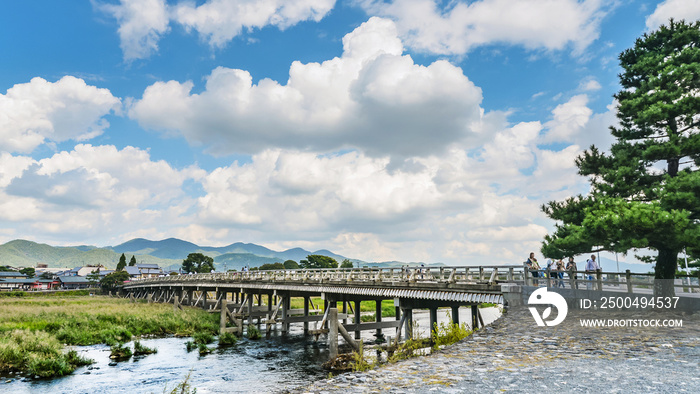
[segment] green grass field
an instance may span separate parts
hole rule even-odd
[[[182,311],[174,312],[171,304],[160,304],[132,303],[128,300],[96,296],[54,294],[41,296],[28,293],[23,296],[3,297],[0,303],[0,371],[17,371],[45,377],[65,375],[89,361],[78,358],[75,352],[66,352],[63,345],[89,345],[103,343],[110,345],[130,341],[133,337],[174,335],[189,336],[201,332],[217,334],[219,316],[197,308],[186,308]]]

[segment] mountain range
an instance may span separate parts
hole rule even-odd
[[[162,267],[174,269],[178,268],[189,253],[201,253],[214,258],[216,269],[240,269],[245,266],[254,267],[267,263],[282,262],[289,260],[299,261],[314,253],[331,257],[340,262],[347,258],[327,250],[308,251],[301,248],[294,248],[279,252],[256,244],[240,242],[221,247],[200,246],[190,242],[174,238],[157,241],[153,241],[141,238],[136,238],[116,246],[100,247],[84,245],[69,247],[47,245],[25,240],[14,240],[0,246],[0,265],[7,265],[15,267],[24,267],[35,266],[41,262],[51,268],[75,267],[90,264],[101,264],[109,268],[115,268],[122,253],[129,257],[134,254],[138,263],[155,263]],[[361,262],[355,259],[350,261]]]
[[[283,262],[287,260],[301,261],[311,254],[325,255],[333,258],[340,262],[347,258],[356,265],[375,267],[400,267],[407,264],[412,265],[421,264],[417,262],[408,263],[399,261],[368,262],[339,255],[327,250],[308,251],[301,248],[294,248],[279,252],[256,244],[239,242],[221,247],[200,246],[191,242],[173,238],[158,241],[136,238],[116,246],[99,247],[87,245],[73,246],[53,246],[25,240],[14,240],[0,246],[0,265],[7,265],[15,267],[33,267],[40,263],[46,264],[50,268],[70,268],[92,264],[101,264],[108,268],[115,268],[122,253],[129,259],[134,255],[138,263],[154,263],[163,268],[178,269],[189,253],[201,253],[213,258],[217,270],[241,269],[245,266],[255,267],[268,263]],[[620,262],[619,267],[621,271],[628,269],[636,273],[645,273],[653,270],[652,265]],[[604,271],[616,271],[617,263],[602,256],[601,263]],[[578,263],[579,270],[585,268],[585,259],[580,256]],[[440,263],[432,263],[425,266],[440,266],[445,265]]]

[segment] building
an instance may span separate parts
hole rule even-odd
[[[0,279],[0,290],[19,290],[23,291],[42,290],[52,290],[58,288],[61,283],[57,280],[48,279],[30,278],[10,279],[6,278],[4,279]]]
[[[163,275],[162,269],[156,264],[137,264],[136,267],[140,270],[141,274],[141,278],[148,278],[159,277]]]
[[[102,265],[87,265],[83,267],[78,267],[77,274],[75,275],[80,276],[86,276],[90,274],[94,271],[101,271],[99,270],[106,268]]]
[[[79,276],[60,276],[59,280],[63,289],[83,289],[97,286],[97,283],[94,284],[85,277]]]
[[[140,279],[142,276],[141,272],[138,267],[134,266],[127,266],[123,269],[129,274],[131,280],[132,279]]]
[[[0,279],[26,279],[27,275],[24,274],[16,271],[3,271],[5,272],[0,272]]]
[[[30,279],[25,277],[21,278],[13,278],[5,277],[0,279],[0,290],[8,290],[6,291],[15,290],[29,290],[33,288],[34,279]]]

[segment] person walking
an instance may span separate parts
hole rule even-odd
[[[578,289],[577,276],[577,266],[575,261],[573,257],[569,257],[569,259],[567,263],[565,268],[568,273],[570,279],[574,279],[572,281],[572,288]]]
[[[527,259],[526,263],[525,263],[532,274],[533,278],[533,282],[534,286],[538,286],[538,280],[540,267],[536,258],[534,252],[531,252],[528,259]]]
[[[556,263],[556,273],[558,280],[557,287],[565,287],[563,277],[564,279],[564,275],[563,273],[565,269],[565,265],[562,259],[559,259]]]
[[[600,268],[596,260],[596,255],[592,254],[590,259],[588,259],[586,265],[585,269],[588,281],[587,284],[587,290],[591,290],[593,287],[593,283],[594,275]]]

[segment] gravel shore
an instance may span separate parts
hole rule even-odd
[[[591,311],[571,310],[564,323],[554,327],[537,327],[528,310],[522,308],[508,311],[502,318],[464,340],[427,356],[418,357],[387,365],[362,373],[347,373],[300,388],[291,389],[291,393],[362,393],[383,392],[397,393],[519,392],[599,392],[604,393],[631,392],[700,392],[699,362],[700,358],[700,316],[679,314],[671,317],[683,320],[683,327],[671,328],[593,328],[581,326],[580,319],[599,318],[611,318],[609,313],[604,314]],[[653,314],[638,312],[625,314],[624,318],[662,318]]]

